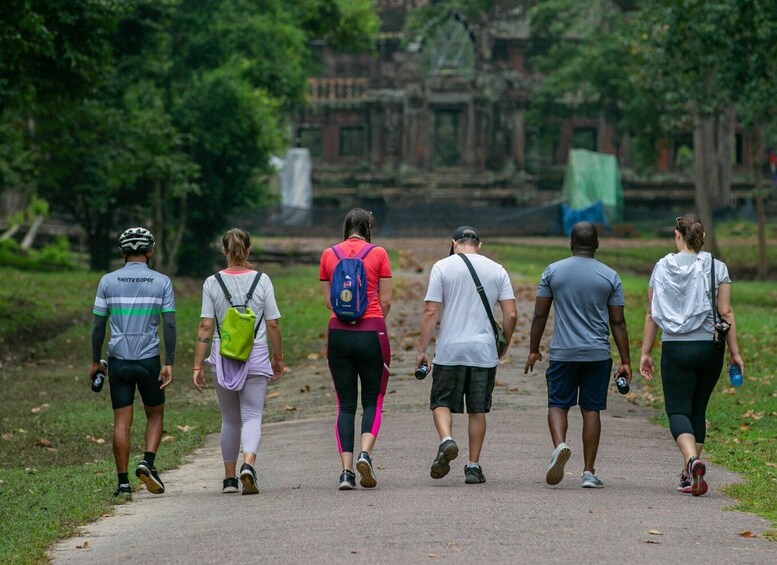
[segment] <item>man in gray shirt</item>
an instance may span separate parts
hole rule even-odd
[[[125,260],[123,267],[102,277],[97,289],[93,313],[91,381],[100,367],[101,353],[109,318],[111,336],[108,345],[108,371],[111,400],[114,413],[113,448],[118,478],[118,486],[114,495],[132,495],[128,477],[130,438],[135,390],[140,392],[147,419],[145,436],[146,442],[144,457],[137,466],[135,473],[151,493],[160,494],[166,490],[155,466],[156,452],[162,438],[165,395],[165,388],[172,382],[176,340],[175,302],[172,284],[168,277],[149,268],[148,263],[153,253],[155,242],[153,235],[143,227],[126,229],[119,238],[120,248]],[[165,365],[161,366],[158,329],[161,318],[165,345]]]
[[[565,465],[572,453],[565,441],[570,407],[580,404],[583,421],[582,437],[584,456],[584,470],[581,476],[581,486],[585,488],[601,488],[603,483],[596,474],[594,466],[601,432],[600,410],[605,410],[610,371],[612,367],[609,337],[610,327],[622,362],[616,373],[631,381],[631,373],[627,330],[624,315],[624,298],[621,280],[616,272],[593,258],[600,243],[595,226],[588,222],[578,222],[573,228],[571,234],[572,257],[551,264],[544,271],[537,291],[528,358],[524,367],[527,374],[542,357],[539,348],[551,307],[555,300],[554,330],[550,345],[550,360],[546,376],[548,387],[548,423],[554,448],[546,474],[546,483],[556,485],[563,479]]]

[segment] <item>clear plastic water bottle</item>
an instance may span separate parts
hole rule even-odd
[[[101,391],[103,387],[105,379],[105,372],[108,366],[106,360],[100,360],[100,368],[95,374],[92,380],[91,385],[91,390],[97,393]]]
[[[733,387],[738,387],[742,385],[743,381],[743,376],[738,365],[732,362],[729,366],[728,371],[730,382]]]

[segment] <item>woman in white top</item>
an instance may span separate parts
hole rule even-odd
[[[734,313],[731,304],[731,282],[726,265],[701,249],[704,243],[704,227],[694,214],[677,217],[674,235],[678,253],[668,254],[656,264],[651,277],[648,292],[648,306],[644,327],[640,371],[645,378],[652,379],[655,369],[651,351],[659,326],[662,330],[661,376],[666,408],[671,432],[683,457],[684,466],[680,476],[679,491],[699,496],[707,493],[708,487],[704,477],[707,468],[700,458],[706,435],[706,408],[722,370],[726,343],[729,347],[731,364],[737,364],[744,373],[744,365],[739,351]],[[725,338],[717,346],[713,340],[715,332],[715,316],[712,301],[712,267],[714,261],[715,306],[720,317],[731,325]]]
[[[276,303],[272,283],[267,275],[251,269],[248,260],[251,249],[250,237],[245,231],[235,228],[223,235],[222,244],[228,267],[218,274],[230,293],[234,305],[248,307],[256,316],[254,340],[249,359],[243,363],[219,355],[220,342],[219,331],[230,304],[215,274],[207,278],[203,286],[201,318],[196,342],[193,378],[194,386],[201,392],[205,382],[202,366],[203,362],[210,367],[222,414],[222,424],[220,438],[225,471],[222,493],[238,493],[237,460],[241,445],[245,459],[238,476],[243,488],[242,494],[256,494],[258,490],[254,467],[261,437],[261,424],[268,381],[278,379],[283,374],[283,357],[280,330],[278,320],[281,316]],[[207,360],[205,355],[213,333],[215,319],[217,330]],[[248,296],[257,276],[258,280],[253,292]],[[272,357],[268,347],[268,338],[272,345]]]

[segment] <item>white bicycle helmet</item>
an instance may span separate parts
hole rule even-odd
[[[123,253],[142,253],[155,247],[155,240],[150,231],[142,227],[136,227],[125,230],[121,235],[119,239],[119,244],[120,248]]]

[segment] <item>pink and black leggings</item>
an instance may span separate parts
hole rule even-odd
[[[339,452],[353,452],[355,419],[358,397],[359,380],[361,384],[361,401],[363,412],[361,427],[361,434],[369,433],[377,437],[381,423],[382,406],[388,383],[390,358],[390,346],[384,318],[370,318],[361,320],[354,325],[346,324],[336,319],[329,321],[327,358],[335,389],[337,404],[337,413],[335,432]]]

